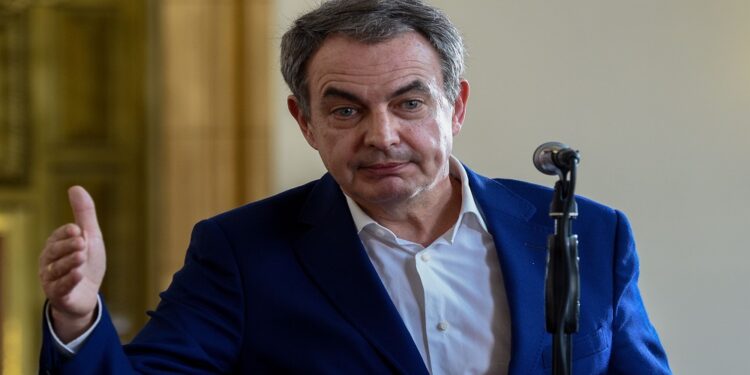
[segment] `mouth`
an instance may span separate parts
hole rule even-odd
[[[395,174],[397,173],[409,163],[407,162],[386,162],[384,163],[376,163],[363,166],[360,169],[366,173],[376,176],[385,176]]]

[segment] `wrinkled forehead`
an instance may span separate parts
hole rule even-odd
[[[420,80],[427,87],[442,87],[442,72],[438,53],[425,37],[415,32],[407,32],[386,40],[377,42],[360,41],[344,35],[330,35],[307,63],[307,77],[309,94],[320,93],[330,84],[361,86],[374,88],[384,86],[398,86]]]

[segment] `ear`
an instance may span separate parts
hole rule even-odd
[[[311,147],[317,150],[317,143],[315,139],[315,136],[310,126],[308,119],[305,115],[296,96],[292,95],[289,95],[287,101],[288,109],[293,118],[295,119],[303,135]]]
[[[454,137],[460,132],[465,117],[466,109],[467,104],[469,95],[469,83],[465,80],[460,80],[460,90],[454,103],[453,102],[454,108],[452,119],[452,130]]]

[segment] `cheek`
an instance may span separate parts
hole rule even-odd
[[[324,159],[324,164],[330,169],[340,170],[347,167],[348,163],[352,160],[356,152],[353,148],[354,146],[351,134],[346,134],[341,132],[331,131],[320,134],[321,146],[319,150],[322,158]]]
[[[415,130],[410,134],[410,138],[413,142],[413,147],[425,155],[429,154],[436,159],[440,159],[443,154],[449,153],[452,143],[452,133],[449,125],[447,126],[443,123],[437,122],[433,122],[419,127],[414,128]]]
[[[452,118],[450,113],[446,113],[444,118],[439,122],[439,129],[440,137],[443,149],[450,153],[452,148],[453,138],[457,132],[453,125]]]

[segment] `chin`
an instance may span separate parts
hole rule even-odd
[[[373,188],[356,195],[368,202],[381,204],[385,204],[401,202],[409,199],[416,195],[416,191],[413,187],[399,186],[390,186],[386,187],[376,187],[374,190]]]

